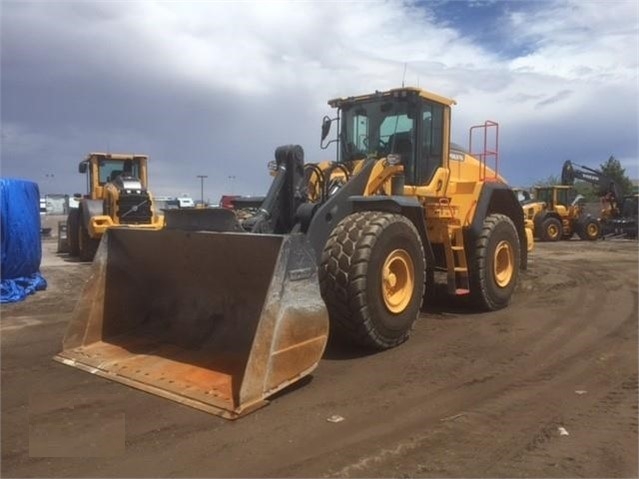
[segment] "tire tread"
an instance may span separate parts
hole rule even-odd
[[[366,211],[351,214],[339,223],[330,235],[323,252],[319,275],[321,292],[328,309],[332,325],[347,333],[353,341],[360,345],[376,349],[386,349],[399,345],[408,338],[408,333],[393,339],[381,336],[373,323],[366,299],[366,288],[369,263],[371,259],[375,243],[382,233],[391,223],[402,222],[409,226],[419,239],[419,234],[410,220],[401,214],[373,211]],[[421,262],[424,262],[423,246],[420,241]]]

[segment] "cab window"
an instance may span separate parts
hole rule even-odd
[[[536,199],[539,201],[549,204],[553,202],[552,193],[552,191],[546,188],[547,189],[538,189],[536,193]]]
[[[558,189],[557,192],[557,203],[558,205],[569,206],[570,204],[569,195],[569,190],[567,189]]]
[[[437,104],[425,102],[422,109],[422,123],[421,128],[422,138],[418,165],[417,166],[417,179],[419,185],[424,185],[429,183],[436,169],[442,165],[443,127],[443,106]]]
[[[354,115],[353,120],[353,136],[354,142],[358,150],[362,151],[367,149],[367,139],[369,135],[369,124],[368,117],[364,115]]]
[[[355,106],[344,106],[342,111],[343,115],[342,129],[340,133],[341,151],[341,161],[350,161],[370,157],[381,158],[393,153],[401,157],[401,163],[405,166],[407,178],[413,178],[415,142],[414,141],[416,117],[416,104],[408,101],[388,101],[384,99],[375,99],[370,101],[359,103]]]
[[[130,171],[125,172],[127,175],[139,178],[140,171],[139,166],[139,161],[134,160],[132,161],[128,160],[128,165],[125,165],[125,160],[119,160],[105,159],[99,161],[99,183],[101,187],[106,183],[114,180],[119,175],[124,174],[127,167],[130,167]]]

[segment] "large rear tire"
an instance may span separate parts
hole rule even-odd
[[[520,268],[520,250],[521,246],[515,225],[510,218],[502,214],[493,214],[485,218],[481,232],[475,243],[475,248],[471,255],[471,294],[475,304],[481,309],[491,311],[506,307],[509,303],[518,279]]]
[[[331,325],[353,342],[362,346],[381,350],[397,346],[406,340],[419,313],[425,284],[425,262],[424,251],[419,234],[410,220],[399,214],[380,212],[358,212],[344,218],[331,233],[323,252],[319,273],[322,296],[328,308]]]
[[[79,227],[80,221],[79,208],[71,208],[68,215],[67,220],[67,239],[69,255],[75,257],[79,255]]]
[[[551,217],[547,217],[541,224],[541,232],[540,237],[542,241],[546,241],[553,242],[561,240],[563,233],[563,228],[561,222],[557,218]]]
[[[581,240],[594,241],[598,239],[601,235],[601,227],[599,223],[596,219],[591,217],[588,217],[578,223],[577,228],[577,233]]]

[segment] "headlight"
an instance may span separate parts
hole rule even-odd
[[[401,163],[401,155],[397,154],[389,154],[387,157],[387,161],[389,165],[393,166],[397,165]]]

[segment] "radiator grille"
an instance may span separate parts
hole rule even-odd
[[[139,194],[122,192],[118,201],[118,216],[120,224],[150,224],[152,220],[151,202],[148,193],[144,192]]]

